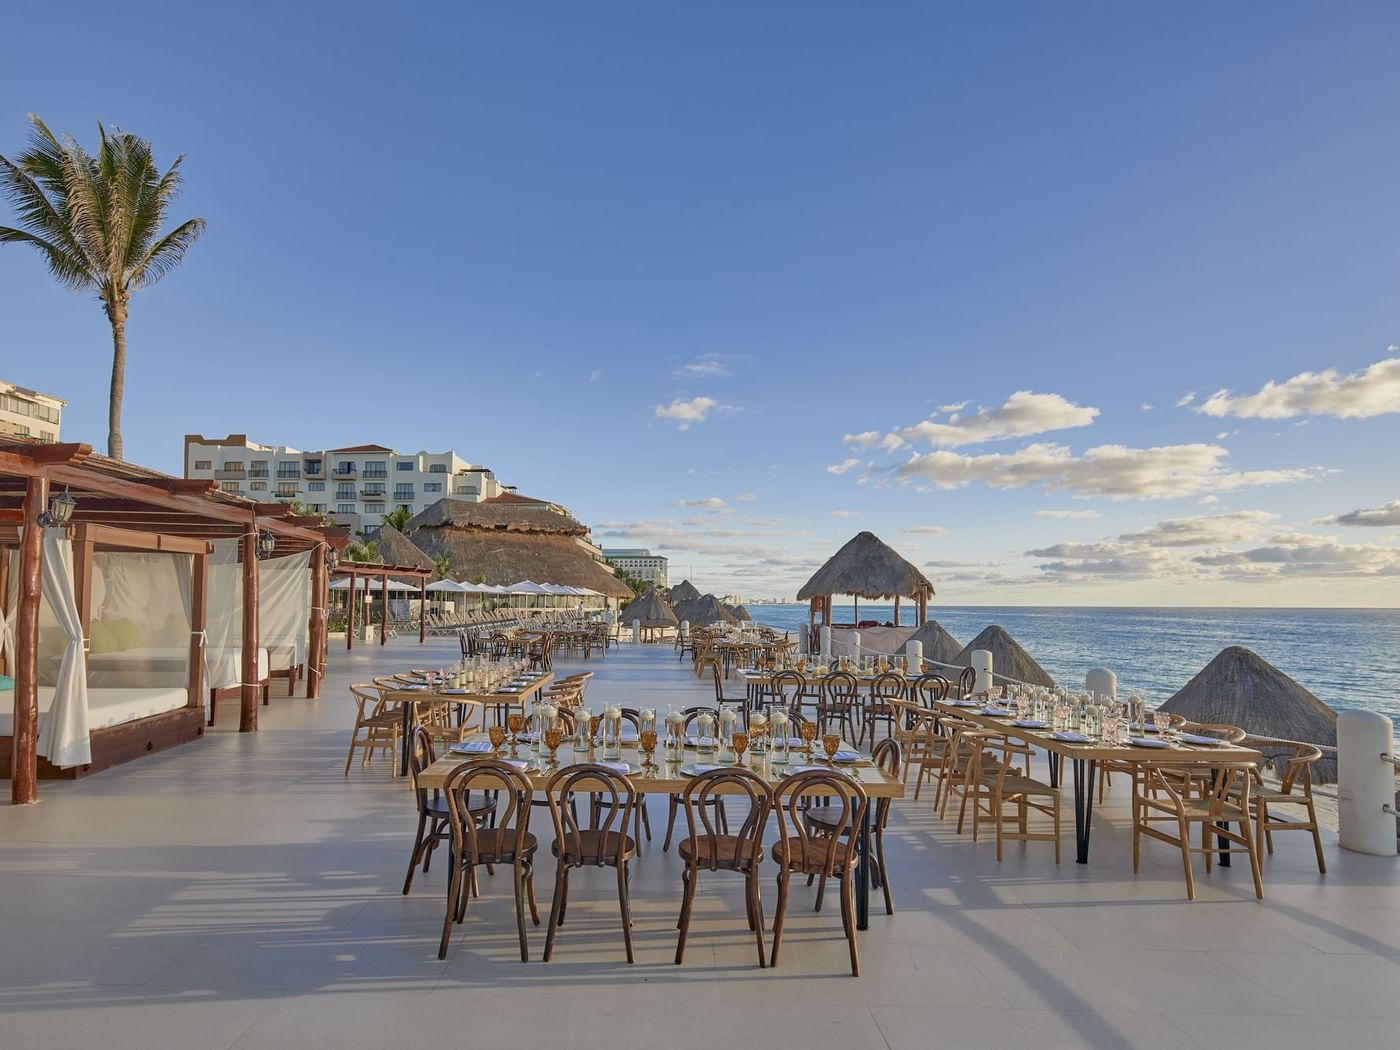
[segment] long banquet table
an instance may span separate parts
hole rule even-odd
[[[634,771],[629,777],[640,795],[668,795],[682,792],[692,776],[681,771],[696,760],[691,753],[681,762],[656,761],[652,769],[642,769],[642,754],[635,745],[624,745],[620,756]],[[838,764],[834,767],[858,782],[870,800],[904,798],[905,786],[899,778],[890,776],[866,758],[859,764]],[[868,807],[857,837],[858,870],[855,885],[857,929],[868,929],[870,877],[869,864],[871,807]],[[534,762],[525,772],[534,790],[543,792],[551,776],[570,765],[599,761],[596,752],[575,752],[571,740],[566,740],[557,751],[557,764],[542,767]],[[440,788],[451,770],[465,761],[488,756],[450,753],[441,757],[418,777],[419,786],[427,788]],[[773,765],[765,754],[748,755],[744,766],[775,786],[783,779],[785,767]],[[807,762],[799,749],[793,748],[791,765],[826,765],[820,761]],[[530,753],[522,747],[519,754],[507,757],[527,758]],[[856,750],[843,740],[842,749]],[[469,739],[486,740],[484,734]]]
[[[1099,762],[1108,760],[1126,763],[1148,763],[1181,767],[1201,767],[1208,770],[1224,764],[1261,762],[1263,755],[1256,750],[1225,742],[1212,746],[1176,745],[1165,748],[1136,746],[1129,744],[1108,746],[1094,740],[1075,742],[1059,739],[1049,727],[1041,729],[1014,725],[1015,716],[994,716],[986,714],[978,707],[947,701],[933,705],[940,713],[972,722],[1001,734],[1021,740],[1052,755],[1068,758],[1072,765],[1075,793],[1076,862],[1086,864],[1088,859],[1095,776]],[[1057,786],[1058,764],[1052,760],[1050,768],[1052,786]],[[1228,865],[1228,854],[1221,860]]]

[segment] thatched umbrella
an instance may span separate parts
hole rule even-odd
[[[667,599],[673,606],[681,602],[694,600],[701,597],[701,592],[687,579],[671,588],[667,594]]]
[[[655,628],[678,627],[679,620],[669,604],[654,587],[649,587],[645,593],[628,604],[622,612],[622,621],[628,625],[634,620],[640,620],[643,628]]]
[[[818,570],[798,592],[798,601],[812,601],[812,621],[815,625],[819,608],[827,625],[831,620],[831,595],[848,594],[856,599],[857,619],[859,597],[874,600],[894,599],[897,619],[899,599],[907,596],[915,601],[920,626],[926,621],[927,600],[934,595],[933,585],[918,568],[901,556],[871,532],[863,531],[850,540]]]
[[[911,634],[909,641],[917,641],[921,643],[925,658],[936,663],[953,664],[964,647],[945,629],[937,621],[931,620]]]
[[[977,650],[988,650],[993,656],[992,668],[995,674],[1030,684],[1049,688],[1055,685],[1053,678],[1037,663],[1011,635],[998,625],[991,625],[985,629],[949,662],[959,666],[971,666],[971,653]]]
[[[1234,725],[1256,736],[1280,738],[1335,748],[1337,713],[1287,675],[1250,650],[1235,645],[1225,649],[1161,707],[1196,722]],[[1332,782],[1336,777],[1336,761],[1329,755],[1312,768],[1315,781]]]
[[[741,604],[735,604],[723,603],[726,610],[728,610],[734,617],[737,622],[748,622],[752,621],[752,617],[746,608]]]
[[[714,595],[707,594],[695,599],[679,603],[673,607],[677,620],[688,621],[693,627],[717,623],[731,624],[737,621],[734,617]]]

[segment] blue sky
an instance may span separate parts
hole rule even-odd
[[[105,4],[9,13],[15,46],[0,66],[0,153],[22,149],[29,111],[91,143],[97,118],[151,138],[162,162],[185,152],[187,188],[175,216],[204,215],[210,227],[179,273],[133,301],[125,428],[128,458],[178,472],[183,433],[245,431],[257,440],[315,448],[374,440],[406,450],[451,447],[523,490],[568,504],[606,544],[660,548],[704,587],[753,597],[789,594],[848,536],[871,528],[926,568],[946,603],[1400,605],[1400,386],[1400,218],[1395,202],[1400,94],[1393,52],[1400,16],[1392,4],[1048,5],[465,4],[398,8],[285,4],[216,9],[156,4],[138,20]],[[0,250],[0,376],[68,398],[65,436],[103,445],[110,341],[99,306],[57,288],[32,252]]]

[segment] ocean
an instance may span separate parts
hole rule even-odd
[[[1367,707],[1400,721],[1400,610],[1204,608],[936,607],[929,613],[960,642],[967,643],[989,624],[1001,624],[1057,681],[1068,686],[1081,686],[1090,667],[1106,667],[1117,673],[1120,691],[1142,693],[1152,704],[1166,700],[1227,646],[1239,644],[1256,652],[1335,709]],[[789,631],[809,621],[808,605],[750,605],[754,621]],[[891,604],[860,604],[861,619],[888,622],[894,617]],[[837,622],[853,622],[852,607],[836,605],[832,615]],[[902,608],[902,619],[913,611]]]

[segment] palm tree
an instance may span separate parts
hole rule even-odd
[[[384,515],[382,519],[383,523],[392,527],[398,531],[403,532],[411,516],[406,507],[398,507],[392,513]]]
[[[29,243],[44,256],[50,272],[62,285],[77,292],[96,292],[112,328],[113,360],[109,400],[108,455],[121,460],[123,447],[120,428],[126,358],[126,324],[131,293],[151,286],[177,267],[206,227],[204,218],[189,219],[164,235],[160,234],[168,206],[179,192],[181,155],[163,175],[158,172],[149,142],[114,128],[110,134],[99,122],[100,146],[93,158],[71,136],[56,137],[38,117],[31,114],[31,147],[12,161],[0,155],[0,186],[18,214],[20,228],[0,227],[0,243]]]
[[[450,553],[443,553],[438,555],[433,559],[437,575],[441,578],[446,579],[451,579],[453,572],[453,561]]]

